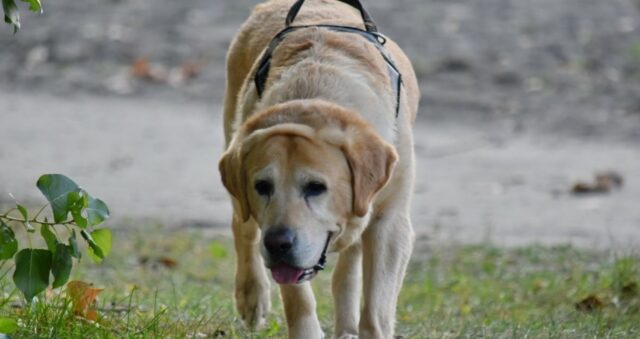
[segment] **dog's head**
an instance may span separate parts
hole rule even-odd
[[[250,119],[240,128],[219,164],[223,184],[238,202],[239,211],[246,222],[252,216],[260,227],[262,236],[260,247],[265,263],[278,283],[296,283],[312,278],[323,263],[325,250],[332,235],[340,235],[353,217],[364,217],[367,213],[373,197],[389,180],[397,158],[394,149],[377,135],[369,124],[344,108],[319,100],[291,102],[274,106]]]

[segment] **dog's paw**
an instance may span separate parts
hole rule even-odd
[[[236,282],[235,296],[237,309],[246,326],[250,329],[255,330],[262,328],[266,322],[266,317],[271,305],[269,281],[265,279],[248,278],[250,279],[238,279]]]
[[[336,339],[358,339],[358,335],[357,334],[343,333],[338,333],[340,334],[336,334],[331,338]]]

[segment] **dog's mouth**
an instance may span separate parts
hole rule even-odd
[[[332,233],[329,231],[323,251],[317,264],[310,268],[299,268],[288,265],[284,263],[279,263],[271,268],[272,278],[279,284],[298,284],[307,281],[309,281],[315,277],[319,271],[324,270],[326,263],[326,254]]]

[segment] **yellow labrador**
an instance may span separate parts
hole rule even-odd
[[[414,72],[407,57],[395,43],[377,32],[377,28],[359,1],[317,0],[271,0],[257,6],[231,44],[227,59],[227,83],[224,107],[226,149],[219,166],[223,183],[233,198],[233,230],[237,259],[235,296],[237,309],[248,326],[258,328],[263,324],[270,305],[270,282],[267,271],[280,286],[290,337],[310,339],[324,337],[315,310],[316,304],[309,281],[325,266],[325,253],[339,253],[332,279],[336,338],[389,338],[393,335],[397,300],[413,244],[413,232],[409,215],[414,175],[412,128],[418,108],[419,92]]]

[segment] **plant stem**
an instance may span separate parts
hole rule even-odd
[[[38,211],[34,217],[34,219],[38,219],[37,218],[46,207],[50,205],[48,202],[47,204],[46,204]]]
[[[51,222],[36,220],[36,218],[30,219],[24,219],[13,217],[8,215],[8,213],[0,214],[0,218],[2,218],[6,220],[19,222],[24,223],[28,222],[31,223],[36,223],[42,225],[47,225],[51,226],[58,225],[72,225],[77,226],[74,221],[75,220],[68,220],[61,222]]]

